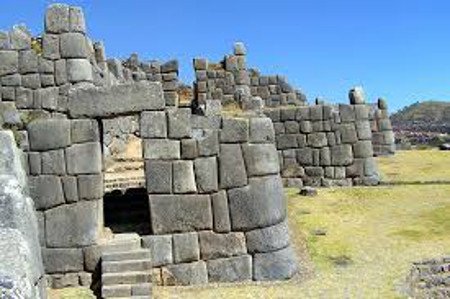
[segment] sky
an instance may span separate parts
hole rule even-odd
[[[192,58],[204,57],[217,62],[226,54],[231,53],[233,42],[243,41],[248,49],[247,65],[258,69],[264,74],[284,74],[290,83],[304,92],[311,103],[318,96],[329,102],[348,102],[348,89],[359,84],[364,88],[368,101],[373,102],[379,97],[387,99],[392,112],[415,102],[432,99],[450,101],[450,1],[446,0],[339,0],[229,0],[225,1],[207,0],[66,0],[68,4],[80,6],[84,9],[89,35],[93,40],[102,40],[105,44],[107,57],[127,58],[132,53],[137,53],[142,60],[177,58],[180,63],[180,78],[186,83],[191,83],[193,79]],[[25,23],[34,35],[43,32],[43,15],[48,4],[62,1],[28,0],[1,0],[0,28],[5,30],[18,23]]]

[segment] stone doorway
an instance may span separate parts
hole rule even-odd
[[[149,197],[145,188],[131,188],[124,192],[121,190],[115,190],[104,195],[104,215],[105,227],[110,228],[113,233],[127,233],[134,232],[143,235],[147,235],[151,233],[150,224]]]

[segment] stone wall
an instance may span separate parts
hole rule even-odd
[[[369,120],[369,106],[362,104],[341,104],[336,106],[328,105],[320,105],[297,107],[290,107],[266,109],[265,113],[272,119],[274,125],[281,169],[285,185],[290,187],[306,185],[313,186],[350,186],[354,184],[373,185],[378,184],[379,180],[373,154],[371,141],[372,137]]]
[[[378,99],[377,103],[371,106],[370,118],[372,134],[372,142],[374,154],[376,156],[390,155],[394,154],[396,148],[394,134],[393,130],[389,116],[387,102],[383,99]]]
[[[414,264],[407,279],[407,294],[413,298],[450,298],[450,257],[444,257],[414,263]]]
[[[0,257],[0,298],[46,298],[46,283],[44,277],[44,272],[38,238],[38,220],[35,215],[33,201],[28,194],[28,188],[22,162],[22,152],[17,149],[12,132],[8,131],[0,131]]]
[[[193,61],[196,78],[194,85],[196,103],[200,106],[205,105],[206,100],[221,100],[223,105],[242,101],[242,96],[257,96],[261,98],[266,106],[276,106],[289,104],[302,105],[306,102],[306,97],[298,90],[289,85],[284,77],[279,75],[269,76],[260,75],[256,69],[248,69],[246,63],[246,51],[245,46],[241,43],[235,43],[233,55],[226,55],[224,59],[217,63],[210,62],[206,59],[201,58],[197,58]]]

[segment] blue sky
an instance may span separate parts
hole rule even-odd
[[[317,95],[331,102],[347,102],[347,92],[353,85],[363,85],[370,102],[381,96],[388,100],[392,111],[417,101],[432,99],[450,101],[450,1],[440,0],[380,0],[376,1],[346,0],[235,0],[225,1],[203,0],[154,1],[136,0],[109,0],[77,1],[73,0],[66,3],[82,6],[85,11],[89,34],[95,40],[104,40],[108,57],[126,57],[134,51],[143,59],[179,59],[181,67],[181,77],[187,84],[193,80],[192,58],[199,56],[216,61],[231,51],[233,41],[244,41],[248,50],[248,64],[267,74],[279,73],[287,76],[289,82],[303,90],[311,102]],[[46,6],[56,1],[22,0],[1,0],[0,28],[7,29],[16,23],[25,22],[35,35],[43,30],[43,16]]]

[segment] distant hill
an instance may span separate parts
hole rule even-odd
[[[425,101],[423,102],[418,102],[406,107],[391,115],[391,121],[395,131],[426,132],[446,133],[450,133],[450,102],[438,101]]]

